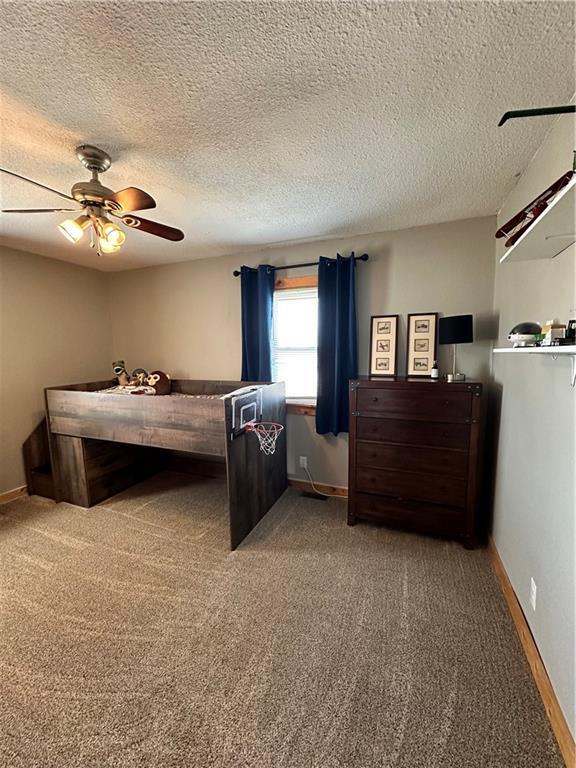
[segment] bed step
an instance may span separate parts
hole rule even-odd
[[[47,425],[45,417],[27,438],[23,445],[23,456],[28,490],[28,494],[54,499],[55,495],[49,449]]]

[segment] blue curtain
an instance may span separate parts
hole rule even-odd
[[[260,265],[257,269],[249,268],[245,266],[241,266],[242,350],[242,381],[271,381],[272,377],[271,364],[271,341],[274,285],[275,281],[275,269],[267,265]]]
[[[318,282],[318,386],[316,416],[316,431],[320,434],[347,432],[349,421],[348,400],[349,380],[358,376],[357,329],[355,287],[355,261],[353,253],[348,259],[338,255],[336,260],[321,257],[319,261]]]

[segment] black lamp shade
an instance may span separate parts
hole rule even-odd
[[[439,318],[439,344],[452,344],[469,343],[473,342],[473,315],[463,315]]]

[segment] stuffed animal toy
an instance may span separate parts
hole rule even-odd
[[[134,390],[131,394],[140,395],[166,395],[170,394],[171,388],[171,381],[169,376],[161,371],[157,370],[150,373],[144,381],[144,385]]]
[[[128,373],[126,369],[125,364],[123,360],[119,360],[113,363],[113,369],[114,373],[117,377],[118,383],[121,386],[129,386],[131,383],[131,378]]]
[[[148,373],[145,369],[141,368],[137,368],[132,371],[131,377],[131,383],[135,386],[143,386],[146,379],[148,375]]]
[[[169,376],[161,370],[157,370],[150,373],[145,380],[147,385],[153,387],[155,395],[166,395],[170,393],[171,389],[171,381]]]

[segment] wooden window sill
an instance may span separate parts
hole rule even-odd
[[[316,416],[316,402],[313,400],[293,400],[287,399],[287,412],[290,414],[296,414],[310,416]]]

